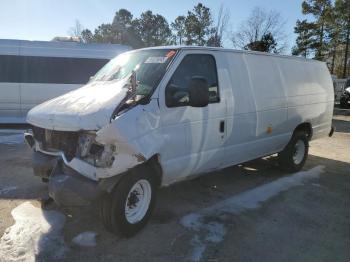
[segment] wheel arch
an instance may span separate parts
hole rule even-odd
[[[306,122],[299,124],[295,129],[294,128],[293,137],[295,133],[300,132],[305,132],[307,135],[307,137],[309,141],[311,140],[313,135],[313,131],[312,126],[310,122]]]
[[[162,168],[159,159],[160,158],[159,154],[156,154],[143,163],[134,167],[123,173],[115,176],[104,179],[102,179],[99,183],[99,188],[103,191],[109,193],[111,193],[113,190],[119,183],[123,178],[123,177],[128,175],[129,172],[133,170],[137,172],[138,171],[145,172],[151,172],[155,175],[156,183],[157,186],[160,186],[162,182],[163,174]],[[140,170],[143,169],[142,171]]]
[[[160,162],[160,156],[159,154],[155,154],[147,161],[146,161],[144,165],[145,165],[147,170],[152,172],[153,170],[156,180],[157,186],[160,186],[162,183],[163,175],[163,171]]]

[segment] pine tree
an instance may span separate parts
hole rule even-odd
[[[344,47],[343,70],[342,75],[343,78],[347,77],[348,73],[348,68],[350,37],[350,0],[336,0],[335,5],[336,14],[339,19],[340,31],[340,41],[341,43]]]
[[[306,20],[301,21],[297,19],[296,27],[294,28],[294,32],[299,35],[298,36],[296,40],[296,46],[293,47],[292,52],[293,55],[301,55],[305,57],[305,58],[308,57],[313,50],[314,48],[314,43],[315,41],[313,37],[313,33],[315,29],[315,24]]]
[[[185,21],[185,33],[186,41],[185,41],[187,45],[197,45],[202,46],[206,45],[211,32],[212,22],[213,24],[211,13],[209,8],[200,3],[194,7],[193,11],[189,11]]]
[[[174,35],[175,39],[175,44],[183,45],[183,40],[185,33],[185,23],[186,17],[184,16],[178,16],[172,24],[171,22],[171,27],[175,33]]]
[[[315,27],[313,31],[314,38],[314,43],[312,44],[315,50],[315,59],[324,60],[324,55],[327,49],[326,37],[327,29],[327,22],[331,13],[332,9],[332,4],[331,0],[307,0],[302,3],[302,11],[304,15],[310,14],[314,16],[315,20]]]

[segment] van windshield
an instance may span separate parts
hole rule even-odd
[[[107,81],[120,80],[130,76],[133,70],[136,71],[137,85],[136,95],[147,96],[151,94],[153,90],[159,83],[165,73],[167,67],[177,52],[171,49],[156,49],[154,50],[144,50],[128,52],[120,55],[113,59],[97,72],[91,81]]]

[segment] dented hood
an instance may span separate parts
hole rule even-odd
[[[128,89],[124,86],[127,84],[127,80],[119,80],[121,81],[93,82],[88,84],[80,88],[43,103],[30,110],[27,116],[27,122],[33,125],[48,129],[66,131],[91,130],[97,130],[109,123],[112,113],[126,95]]]

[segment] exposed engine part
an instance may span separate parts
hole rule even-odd
[[[79,145],[78,149],[77,156],[87,162],[97,167],[107,167],[112,165],[114,160],[115,146],[113,145],[104,145],[100,144],[95,141],[96,134],[91,132],[89,133],[84,133],[79,136]]]
[[[40,148],[47,151],[63,151],[66,157],[69,161],[75,157],[77,149],[78,141],[78,133],[76,132],[58,131],[45,129],[33,126],[32,129],[35,140],[39,142]]]
[[[33,134],[35,139],[39,144],[39,146],[42,150],[55,152],[59,151],[63,152],[68,161],[70,161],[75,157],[77,157],[96,167],[108,167],[112,165],[114,161],[114,155],[116,149],[114,145],[104,145],[100,144],[95,141],[96,134],[93,132],[89,132],[83,133],[73,132],[57,131],[45,129],[37,127],[33,127]]]

